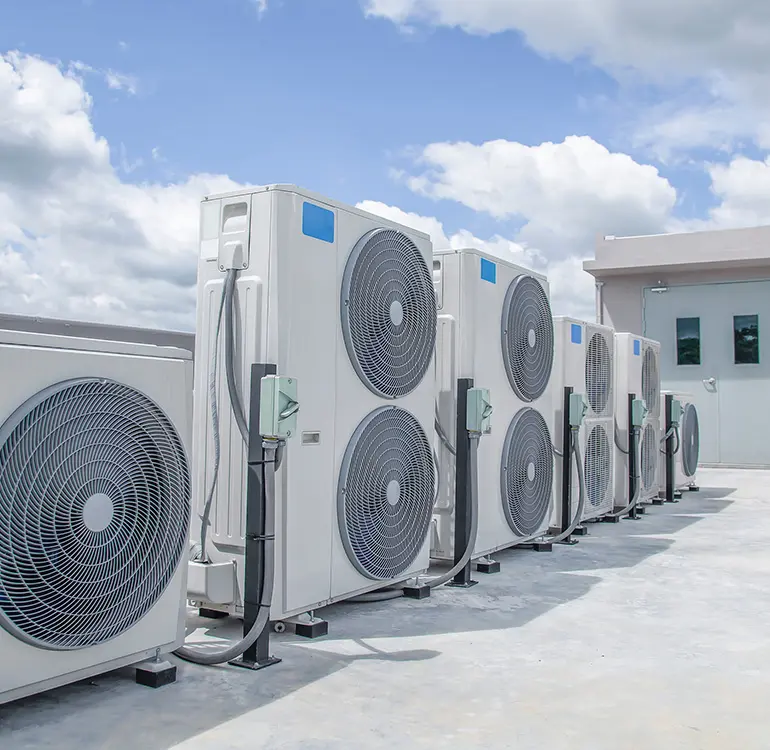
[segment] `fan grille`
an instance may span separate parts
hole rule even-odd
[[[539,281],[531,275],[521,275],[514,279],[507,291],[502,312],[502,350],[504,365],[510,385],[519,398],[526,402],[532,402],[542,395],[550,380],[554,355],[554,334],[552,314],[547,294]]]
[[[584,457],[586,489],[590,506],[594,509],[602,508],[607,504],[611,486],[612,456],[611,444],[604,425],[594,425],[589,434]]]
[[[172,424],[154,403],[138,391],[113,381],[94,379],[64,381],[43,391],[19,408],[0,429],[0,625],[22,640],[47,649],[70,650],[93,646],[118,636],[140,620],[158,600],[177,569],[187,538],[190,508],[190,477],[184,449]]]
[[[612,400],[613,365],[611,350],[603,333],[597,332],[592,335],[588,345],[585,368],[586,390],[590,408],[596,416],[605,416],[611,408]]]
[[[692,404],[686,404],[682,421],[681,435],[682,447],[682,468],[685,476],[692,477],[696,474],[699,458],[699,421],[696,407]]]
[[[658,464],[658,458],[659,448],[656,430],[652,425],[648,424],[643,429],[641,452],[642,486],[645,491],[652,489],[655,484]]]
[[[658,360],[656,352],[652,347],[648,346],[644,352],[642,368],[642,395],[646,405],[652,417],[659,417],[660,393],[660,384],[658,368]]]
[[[420,251],[413,241],[403,233],[388,229],[376,229],[363,236],[354,248],[346,264],[341,291],[341,316],[343,335],[350,360],[363,383],[377,395],[388,398],[399,398],[413,391],[423,379],[432,359],[435,345],[437,312],[432,275]]]
[[[511,529],[520,537],[530,537],[540,532],[544,521],[550,509],[553,480],[553,452],[550,433],[542,415],[534,409],[526,407],[515,415],[508,429],[503,448],[501,470],[501,495],[504,512]]]
[[[393,580],[411,568],[424,545],[432,516],[435,480],[433,456],[430,444],[419,422],[407,411],[394,407],[383,407],[369,414],[357,428],[347,447],[340,474],[338,492],[338,522],[344,546],[351,562],[361,574],[375,580]]]

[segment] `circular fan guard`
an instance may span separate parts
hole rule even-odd
[[[692,477],[696,474],[699,458],[699,421],[696,407],[692,404],[687,404],[685,408],[682,423],[681,434],[682,468],[685,476]]]
[[[376,229],[363,236],[355,246],[346,264],[341,290],[341,320],[344,339],[350,360],[363,383],[377,395],[388,398],[399,398],[413,391],[422,381],[433,357],[436,333],[436,299],[431,273],[420,251],[413,241],[403,233],[388,229]]]
[[[586,392],[590,407],[593,413],[598,416],[604,416],[611,403],[613,375],[612,353],[603,334],[598,332],[592,335],[587,348],[585,370]]]
[[[642,395],[651,416],[655,417],[659,415],[660,391],[660,384],[657,358],[655,350],[651,347],[647,347],[644,352],[642,367]]]
[[[554,337],[553,322],[549,300],[543,287],[537,279],[529,275],[521,275],[514,279],[507,291],[503,306],[501,332],[503,361],[511,387],[522,401],[531,402],[540,397],[547,387],[551,374],[554,355]]]
[[[611,482],[612,454],[611,444],[604,425],[595,425],[589,433],[585,451],[584,468],[587,495],[590,505],[596,509],[606,504]]]
[[[428,533],[434,503],[435,470],[431,446],[419,422],[408,411],[395,407],[382,407],[369,414],[357,428],[346,449],[339,478],[337,507],[339,528],[344,546],[350,561],[360,573],[374,580],[393,580],[409,569],[422,549]]]
[[[507,431],[502,453],[501,476],[501,496],[504,513],[511,528],[518,536],[525,538],[539,533],[550,508],[553,479],[553,452],[550,433],[542,414],[527,406],[515,415]]]
[[[658,455],[660,449],[658,443],[656,431],[652,425],[648,424],[643,429],[641,450],[642,474],[642,485],[644,490],[648,490],[652,488],[656,480]]]
[[[115,638],[140,620],[159,599],[177,569],[187,538],[190,508],[190,475],[183,447],[171,422],[153,402],[138,391],[113,381],[101,379],[77,379],[49,387],[20,407],[0,429],[0,625],[17,637],[36,646],[56,650],[72,650],[93,646]]]

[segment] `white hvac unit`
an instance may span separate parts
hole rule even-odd
[[[693,402],[694,398],[691,394],[669,391],[662,391],[661,398],[665,411],[665,396],[670,395],[681,404],[682,410],[679,428],[679,438],[678,449],[674,459],[675,472],[674,489],[679,490],[697,488],[697,470],[699,458],[699,420],[696,406]],[[666,470],[665,443],[662,443],[658,469],[658,485],[660,493],[664,493],[666,486]]]
[[[473,378],[476,387],[489,389],[493,408],[491,434],[483,436],[478,447],[478,486],[479,514],[475,558],[539,537],[548,530],[551,512],[553,477],[553,409],[551,383],[554,350],[553,327],[547,279],[528,270],[473,249],[437,251],[434,255],[434,279],[439,310],[436,363],[436,391],[438,418],[453,444],[455,440],[456,406],[456,385],[458,378]],[[438,559],[454,559],[454,459],[447,446],[438,440],[440,477],[431,553]]]
[[[0,703],[77,681],[173,650],[183,643],[191,480],[187,460],[192,388],[192,354],[178,349],[4,330],[0,332],[0,607]]]
[[[554,444],[562,450],[564,387],[572,387],[575,392],[583,395],[588,408],[578,437],[583,460],[586,495],[582,520],[589,520],[605,515],[613,510],[615,492],[613,471],[614,459],[613,435],[615,410],[614,381],[614,331],[610,328],[567,317],[554,317],[555,347],[555,359],[553,383],[555,418]],[[562,458],[557,458],[554,488],[554,510],[551,524],[556,527],[562,526]],[[574,516],[579,498],[577,470],[572,460],[572,508],[570,519]]]
[[[643,400],[648,411],[639,434],[640,445],[639,450],[640,463],[638,470],[641,480],[640,502],[649,502],[658,495],[657,474],[661,434],[660,425],[661,407],[660,384],[660,343],[628,333],[615,333],[616,357],[616,374],[615,381],[617,434],[615,455],[616,489],[616,504],[625,505],[629,501],[628,492],[628,396],[631,392],[639,399]]]
[[[432,368],[435,344],[436,308],[430,269],[432,247],[429,236],[296,187],[279,185],[211,197],[202,202],[194,413],[194,502],[200,514],[213,481],[215,465],[210,390],[213,355],[218,351],[216,380],[222,459],[214,492],[207,551],[209,565],[191,562],[189,597],[200,606],[242,615],[247,469],[245,446],[235,421],[226,383],[226,309],[217,348],[216,340],[227,270],[238,274],[232,300],[235,313],[234,378],[247,415],[250,402],[250,369],[253,363],[274,364],[278,374],[296,379],[299,405],[297,432],[287,443],[276,481],[275,576],[271,620],[282,620],[351,596],[411,578],[429,568],[428,538],[434,495],[435,471],[432,450],[434,423]]]

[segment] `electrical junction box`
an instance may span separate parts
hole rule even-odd
[[[573,393],[570,395],[569,408],[569,422],[571,427],[580,427],[582,424],[586,413],[588,409],[588,405],[582,393]]]
[[[682,402],[677,399],[673,399],[671,407],[671,419],[672,425],[679,426],[681,423],[683,412]]]
[[[265,438],[283,439],[290,438],[297,431],[297,414],[299,410],[299,403],[297,399],[297,382],[296,378],[269,375],[261,379],[260,411],[259,420],[260,434]]]
[[[632,426],[641,428],[648,413],[648,410],[643,400],[639,399],[635,399],[632,403],[632,409],[631,413],[632,419]]]
[[[491,420],[492,408],[489,389],[483,388],[471,388],[467,394],[467,404],[466,427],[470,433],[489,434],[491,431]]]

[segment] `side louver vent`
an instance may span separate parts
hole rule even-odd
[[[173,425],[154,403],[138,391],[111,380],[86,379],[67,381],[44,390],[23,405],[0,427],[0,625],[18,638],[39,647],[55,650],[72,650],[94,646],[119,636],[140,620],[157,601],[174,575],[187,541],[190,506],[190,476],[183,447]]]
[[[613,452],[611,441],[606,428],[603,424],[596,424],[590,431],[585,450],[584,467],[587,496],[590,506],[594,508],[599,508],[607,505],[612,506],[611,494],[612,490],[611,484]]]
[[[651,347],[647,346],[644,352],[642,366],[642,396],[652,418],[658,418],[660,415],[660,381],[657,352]]]
[[[656,431],[652,425],[648,424],[643,428],[641,450],[641,464],[642,486],[645,491],[649,490],[653,487],[656,480],[658,456],[659,451],[658,438]]]
[[[596,331],[591,337],[587,348],[585,368],[586,393],[592,414],[597,417],[606,415],[612,410],[613,382],[613,359],[612,350],[604,334]]]

